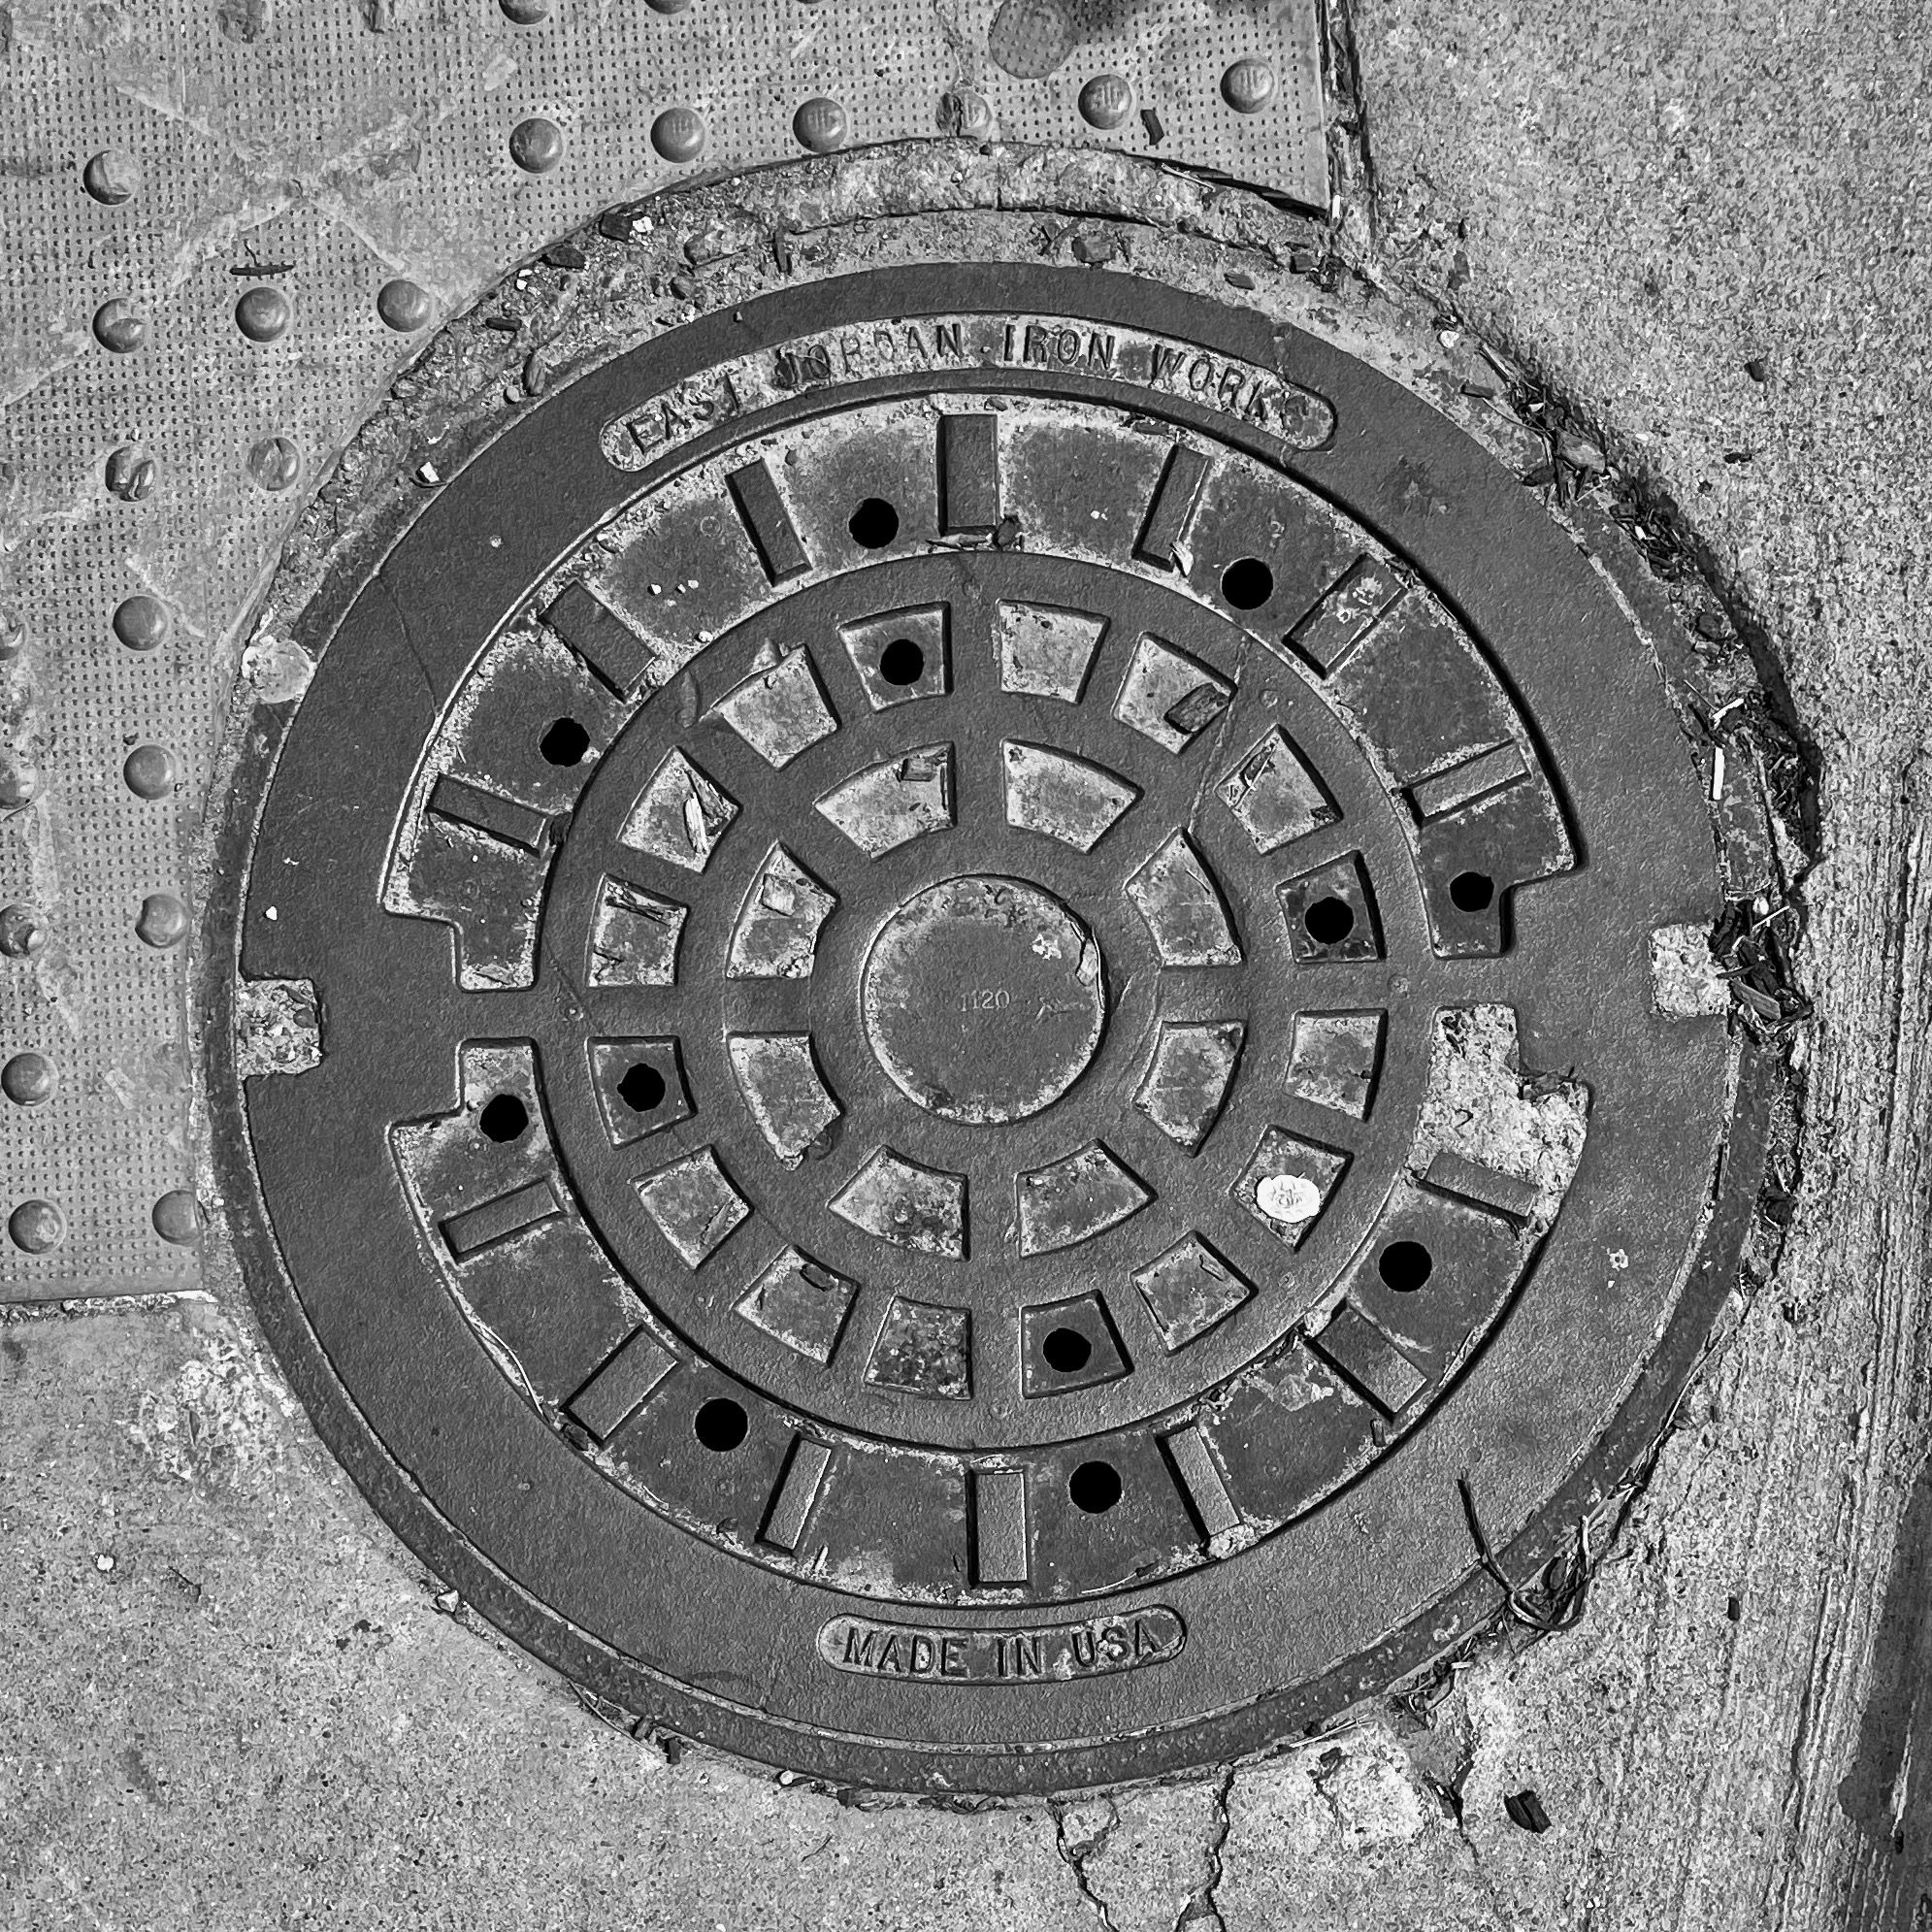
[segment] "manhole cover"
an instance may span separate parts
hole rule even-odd
[[[631,348],[552,393],[348,546],[294,633],[320,660],[311,687],[246,764],[233,843],[246,999],[319,1013],[319,1044],[234,1086],[229,1180],[269,1323],[321,1426],[402,1533],[507,1630],[625,1708],[758,1759],[868,1785],[1002,1791],[1128,1779],[1253,1748],[1433,1654],[1488,1610],[1457,1480],[1531,1561],[1549,1554],[1647,1438],[1685,1357],[1671,1313],[1737,1237],[1711,1200],[1738,1081],[1724,1020],[1656,1010],[1654,935],[1711,922],[1719,902],[1708,810],[1660,681],[1607,589],[1516,480],[1416,397],[1314,336],[1128,275],[958,264],[876,271],[766,296]]]

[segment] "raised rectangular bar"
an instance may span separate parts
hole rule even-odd
[[[771,1501],[761,1536],[762,1541],[788,1552],[795,1551],[802,1540],[831,1459],[831,1449],[804,1436],[796,1437],[782,1477]]]
[[[770,580],[775,584],[805,573],[811,566],[788,508],[766,462],[760,459],[728,474],[726,480],[731,496]]]
[[[1434,1192],[1454,1196],[1518,1225],[1532,1219],[1541,1198],[1534,1185],[1447,1151],[1435,1154],[1424,1175],[1424,1185]]]
[[[1163,1446],[1188,1499],[1192,1512],[1206,1537],[1211,1539],[1239,1527],[1243,1520],[1229,1494],[1223,1476],[1199,1425],[1191,1424],[1163,1438]]]
[[[1503,743],[1475,754],[1461,763],[1414,784],[1409,790],[1418,817],[1425,822],[1448,815],[1521,779],[1527,770],[1520,748],[1515,743]]]
[[[622,698],[631,699],[648,679],[655,654],[641,637],[582,581],[574,581],[566,587],[542,613],[544,623],[561,637],[604,683]]]
[[[541,852],[549,835],[549,814],[445,773],[437,778],[427,808],[432,815],[459,824],[530,852]]]
[[[1332,671],[1402,595],[1403,584],[1391,569],[1366,555],[1358,557],[1292,629],[1286,640],[1324,674]]]
[[[442,1221],[442,1230],[455,1260],[464,1261],[564,1213],[551,1177],[547,1175]]]
[[[1030,1556],[1027,1513],[1027,1477],[1024,1469],[989,1468],[971,1472],[974,1544],[973,1581],[982,1585],[1025,1585],[1030,1579]]]
[[[1171,570],[1180,566],[1180,552],[1200,498],[1211,464],[1203,453],[1178,442],[1170,451],[1134,550],[1137,557]]]
[[[676,1366],[676,1360],[646,1328],[637,1327],[565,1404],[567,1414],[601,1444],[608,1440]]]
[[[1344,1303],[1321,1333],[1308,1338],[1308,1346],[1387,1416],[1394,1418],[1424,1388],[1426,1379],[1379,1327],[1349,1303]]]
[[[997,415],[986,413],[942,415],[940,425],[941,528],[945,534],[990,534],[999,525],[1002,513]]]

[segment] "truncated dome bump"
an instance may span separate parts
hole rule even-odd
[[[66,1219],[58,1205],[46,1199],[34,1198],[23,1201],[14,1208],[8,1222],[8,1234],[16,1248],[29,1255],[47,1254],[57,1248],[66,1236]]]
[[[236,304],[235,320],[240,332],[250,341],[263,344],[275,342],[287,332],[292,316],[292,306],[283,291],[272,286],[261,286],[246,290]]]
[[[191,1245],[199,1241],[202,1224],[200,1207],[194,1194],[187,1190],[174,1190],[157,1198],[150,1217],[155,1232],[174,1245]]]
[[[663,111],[653,121],[650,135],[652,147],[663,159],[678,165],[698,159],[704,151],[707,137],[704,121],[697,112],[687,107],[675,106]]]
[[[181,901],[170,893],[156,893],[147,896],[143,901],[136,922],[136,933],[143,943],[155,949],[165,949],[178,944],[186,936],[189,925],[188,914]]]
[[[137,651],[154,650],[169,640],[173,627],[172,613],[161,600],[147,593],[137,593],[121,601],[113,614],[112,625],[115,637],[126,646]]]
[[[13,1055],[0,1067],[0,1090],[10,1101],[21,1106],[37,1106],[49,1099],[54,1091],[55,1074],[52,1063],[44,1055],[35,1050]]]
[[[1124,125],[1131,115],[1133,101],[1132,91],[1126,80],[1117,74],[1103,73],[1091,78],[1083,86],[1078,98],[1078,106],[1083,118],[1091,125],[1102,131],[1112,131]]]
[[[0,909],[0,953],[12,959],[32,958],[45,947],[49,928],[44,916],[35,908],[16,903]]]
[[[87,194],[97,202],[110,207],[119,206],[129,200],[140,190],[142,175],[138,161],[122,149],[102,149],[90,157],[82,169],[82,184]]]
[[[142,346],[147,337],[147,322],[125,299],[115,298],[103,303],[97,310],[93,319],[93,333],[102,346],[113,353],[130,353]]]
[[[1266,61],[1253,57],[1245,57],[1230,64],[1223,76],[1221,86],[1223,97],[1229,107],[1244,115],[1258,114],[1267,107],[1275,96],[1278,84],[1273,69]]]
[[[848,135],[848,119],[844,107],[835,100],[821,96],[806,101],[800,106],[794,117],[795,134],[801,146],[810,152],[822,154],[832,152],[843,147]]]
[[[543,116],[533,116],[518,123],[512,130],[508,144],[511,158],[520,169],[532,174],[543,174],[554,170],[563,158],[565,147],[564,134],[555,122]]]
[[[425,327],[433,318],[434,311],[431,297],[418,284],[406,278],[397,278],[385,282],[378,291],[377,302],[378,315],[386,326],[400,333],[410,333]]]

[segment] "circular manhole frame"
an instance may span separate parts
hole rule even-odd
[[[870,1788],[1003,1795],[1116,1785],[1237,1756],[1291,1736],[1420,1667],[1488,1621],[1497,1598],[1446,1492],[1434,1586],[1418,1608],[1326,1666],[1159,1727],[1139,1726],[1133,1699],[1115,1700],[1084,1734],[1015,1741],[1009,1710],[979,1708],[950,1742],[892,1734],[894,1686],[844,1682],[852,1709],[882,1714],[870,1728],[786,1722],[691,1661],[671,1670],[639,1661],[564,1616],[492,1560],[462,1513],[488,1505],[476,1494],[431,1499],[381,1443],[311,1328],[261,1195],[240,1097],[234,1044],[241,919],[258,815],[292,712],[264,703],[245,714],[225,821],[216,829],[205,931],[214,1162],[243,1272],[268,1335],[322,1436],[405,1541],[507,1633],[598,1695],[664,1729],[695,1737],[748,1760]],[[1052,313],[1144,317],[1163,308],[1197,339],[1261,363],[1292,356],[1297,374],[1336,395],[1373,391],[1407,440],[1405,486],[1430,492],[1432,455],[1454,474],[1457,493],[1442,519],[1488,513],[1517,532],[1524,526],[1521,487],[1469,436],[1388,375],[1401,366],[1419,390],[1428,378],[1412,350],[1359,315],[1315,314],[1321,297],[1280,277],[1235,311],[1213,299],[1222,259],[1212,244],[1167,238],[1193,255],[1192,289],[1054,270]],[[1662,1335],[1648,1358],[1630,1362],[1627,1390],[1569,1471],[1524,1510],[1514,1505],[1507,1480],[1475,1479],[1504,1535],[1503,1565],[1522,1576],[1567,1549],[1583,1520],[1654,1441],[1727,1293],[1757,1186],[1777,1057],[1739,1032],[1725,1055],[1733,1105],[1703,1217]],[[399,458],[425,457],[443,485],[522,417],[499,413],[494,396],[464,420],[452,410],[433,445],[409,442],[408,402],[379,410],[319,496],[264,602],[268,612],[300,607],[296,640],[324,639],[426,500],[408,479],[388,487]],[[888,216],[819,231],[813,305],[838,273],[923,262],[1028,261],[1037,245],[1035,217],[1012,212],[1013,179],[1001,180],[1006,211],[928,209],[933,184],[888,178],[888,155],[783,170],[757,182],[766,234],[804,225],[840,180],[869,188],[846,202],[879,207],[882,180],[899,202]],[[696,335],[730,335],[763,280],[782,310],[787,278],[768,271],[738,277],[731,310],[640,344],[655,304],[640,300],[602,344],[586,340],[573,383],[618,356],[685,358]],[[691,240],[745,213],[697,193],[675,208],[659,202],[647,252],[666,269],[684,261]],[[1174,186],[1151,171],[1128,169],[1108,184],[1113,208],[1170,214]],[[577,238],[585,253],[609,261],[609,217]],[[1263,1590],[1245,1643],[1266,1647],[1272,1598]],[[1572,540],[1538,512],[1539,541],[1554,559]],[[445,331],[457,364],[478,336],[473,321]],[[638,241],[615,250],[638,282]],[[1321,1505],[1329,1514],[1356,1507],[1348,1490]],[[1373,344],[1385,374],[1359,358]]]

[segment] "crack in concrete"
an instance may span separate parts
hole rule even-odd
[[[1105,1810],[1105,1821],[1087,1834],[1076,1837],[1081,1813],[1095,1810],[1092,1804],[1054,1802],[1048,1807],[1055,1825],[1055,1845],[1059,1856],[1072,1874],[1081,1899],[1092,1909],[1105,1932],[1120,1932],[1105,1903],[1091,1885],[1086,1873],[1086,1861],[1104,1850],[1119,1822],[1119,1816],[1110,1799],[1102,1798],[1097,1803]]]
[[[1235,1773],[1232,1764],[1222,1768],[1214,1786],[1208,1832],[1203,1853],[1206,1877],[1176,1919],[1173,1932],[1225,1932],[1225,1922],[1220,1912],[1217,1893],[1225,1876],[1224,1851],[1231,1831],[1230,1801]]]

